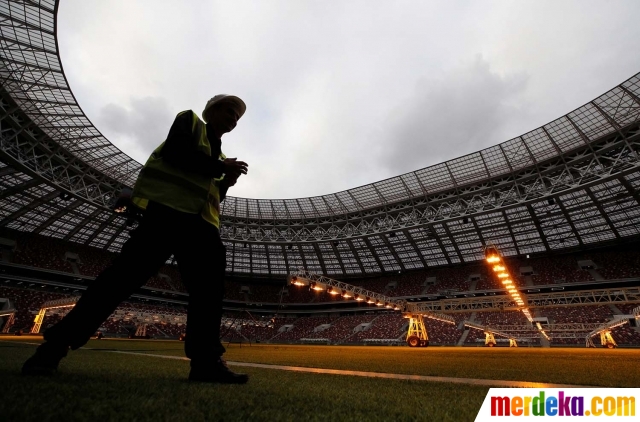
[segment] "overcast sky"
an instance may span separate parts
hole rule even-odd
[[[122,150],[142,163],[166,135],[176,113],[192,108],[199,115],[208,99],[219,92],[239,95],[247,104],[247,111],[235,130],[223,137],[223,153],[249,162],[249,174],[241,178],[230,195],[257,198],[293,198],[331,193],[412,171],[502,142],[540,126],[576,108],[639,72],[640,1],[520,1],[456,1],[300,0],[266,1],[62,0],[59,11],[59,46],[65,72],[78,102],[98,129]]]

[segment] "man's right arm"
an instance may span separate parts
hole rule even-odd
[[[204,152],[197,150],[197,146],[198,140],[192,129],[193,121],[193,111],[186,111],[179,114],[172,125],[167,138],[161,152],[161,157],[169,164],[182,170],[195,173],[212,178],[219,178],[225,171],[225,164],[216,157],[206,155]]]

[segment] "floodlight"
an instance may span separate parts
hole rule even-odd
[[[366,303],[370,304],[374,304],[375,302],[372,298],[368,297],[366,299]]]
[[[502,283],[506,285],[510,285],[513,284],[512,280],[507,278],[507,279],[502,280]]]
[[[335,289],[331,286],[327,288],[326,292],[331,295],[337,295],[341,293],[336,289]]]
[[[500,278],[508,278],[509,276],[509,274],[505,272],[504,272],[497,274],[497,277]]]
[[[309,286],[310,286],[310,289],[318,291],[320,291],[324,290],[326,286],[324,284],[315,282],[311,282]]]
[[[351,298],[352,296],[350,292],[346,290],[342,290],[342,297],[345,299]]]
[[[497,272],[501,271],[505,271],[507,269],[503,266],[499,265],[495,265],[493,268],[494,271]]]
[[[488,263],[493,263],[500,262],[500,255],[496,247],[492,246],[488,246],[485,250],[485,256]]]
[[[364,301],[364,298],[363,298],[357,294],[354,294],[354,299],[357,301]]]

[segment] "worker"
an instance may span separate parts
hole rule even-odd
[[[247,174],[248,164],[233,158],[226,158],[221,151],[221,137],[235,128],[238,120],[245,113],[246,104],[236,96],[221,94],[213,97],[207,103],[202,114],[202,120],[191,110],[180,112],[172,124],[167,139],[153,152],[140,172],[131,195],[131,202],[141,216],[138,224],[111,265],[92,282],[72,310],[59,322],[44,332],[45,341],[23,365],[22,373],[26,375],[46,375],[55,372],[61,359],[67,355],[69,349],[74,350],[84,345],[121,302],[137,291],[174,255],[189,296],[185,345],[185,353],[190,360],[189,380],[196,381],[241,384],[248,382],[248,375],[231,372],[222,358],[225,350],[219,339],[226,263],[226,251],[220,236],[220,202],[224,199],[229,187],[234,186],[241,175]]]

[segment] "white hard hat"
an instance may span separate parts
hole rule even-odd
[[[243,100],[236,96],[224,94],[219,94],[210,99],[207,103],[202,113],[202,117],[206,124],[207,121],[207,111],[215,104],[222,102],[230,102],[236,105],[238,109],[239,114],[239,118],[242,117],[246,110],[246,105]]]

